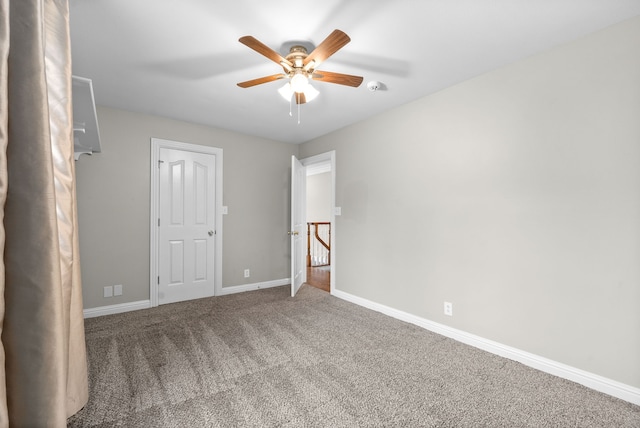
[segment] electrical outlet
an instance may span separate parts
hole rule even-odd
[[[105,286],[103,290],[103,295],[105,298],[114,296],[113,295],[113,286]]]
[[[116,284],[118,285],[114,285],[113,294],[115,296],[121,296],[123,292],[123,286],[120,284]]]
[[[249,278],[250,276],[250,269],[245,269],[244,272],[244,276],[245,278]]]
[[[444,314],[448,316],[452,316],[453,314],[453,310],[452,303],[448,302],[444,302]]]

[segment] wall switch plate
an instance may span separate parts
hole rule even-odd
[[[121,296],[123,292],[123,286],[120,284],[116,285],[114,285],[113,294],[115,296]]]
[[[250,276],[250,269],[245,269],[244,272],[244,276],[245,278],[249,278]]]
[[[448,302],[444,302],[444,314],[448,316],[452,316],[453,314],[452,303]]]
[[[113,295],[113,286],[105,286],[103,290],[103,297],[107,298],[108,297],[112,297]]]
[[[341,215],[341,207],[334,207],[334,215],[339,216]]]
[[[223,206],[222,209],[222,213],[223,215],[227,215],[228,213],[228,206]]]

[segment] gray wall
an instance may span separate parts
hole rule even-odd
[[[76,163],[80,246],[83,286],[84,308],[90,308],[149,299],[149,224],[150,202],[150,141],[152,137],[223,148],[223,203],[230,210],[223,220],[223,287],[289,278],[289,196],[291,155],[298,153],[298,146],[266,140],[212,128],[109,108],[98,107],[98,116],[103,152],[92,156],[83,155]],[[103,286],[123,284],[123,297],[103,298]],[[245,268],[251,269],[251,277],[246,279],[242,276]]]
[[[640,17],[561,47],[489,73],[301,146],[301,158],[336,149],[336,205],[342,207],[342,216],[336,218],[336,286],[339,290],[640,388],[640,132]],[[453,302],[453,317],[443,316],[443,301]]]

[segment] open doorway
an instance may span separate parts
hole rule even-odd
[[[306,284],[330,292],[332,261],[331,247],[332,241],[331,233],[333,204],[333,182],[331,161],[327,160],[306,165],[306,215],[307,237],[306,263],[307,275]]]

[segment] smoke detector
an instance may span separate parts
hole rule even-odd
[[[375,81],[371,81],[367,83],[367,86],[368,90],[374,92],[380,89],[382,86],[381,82]]]

